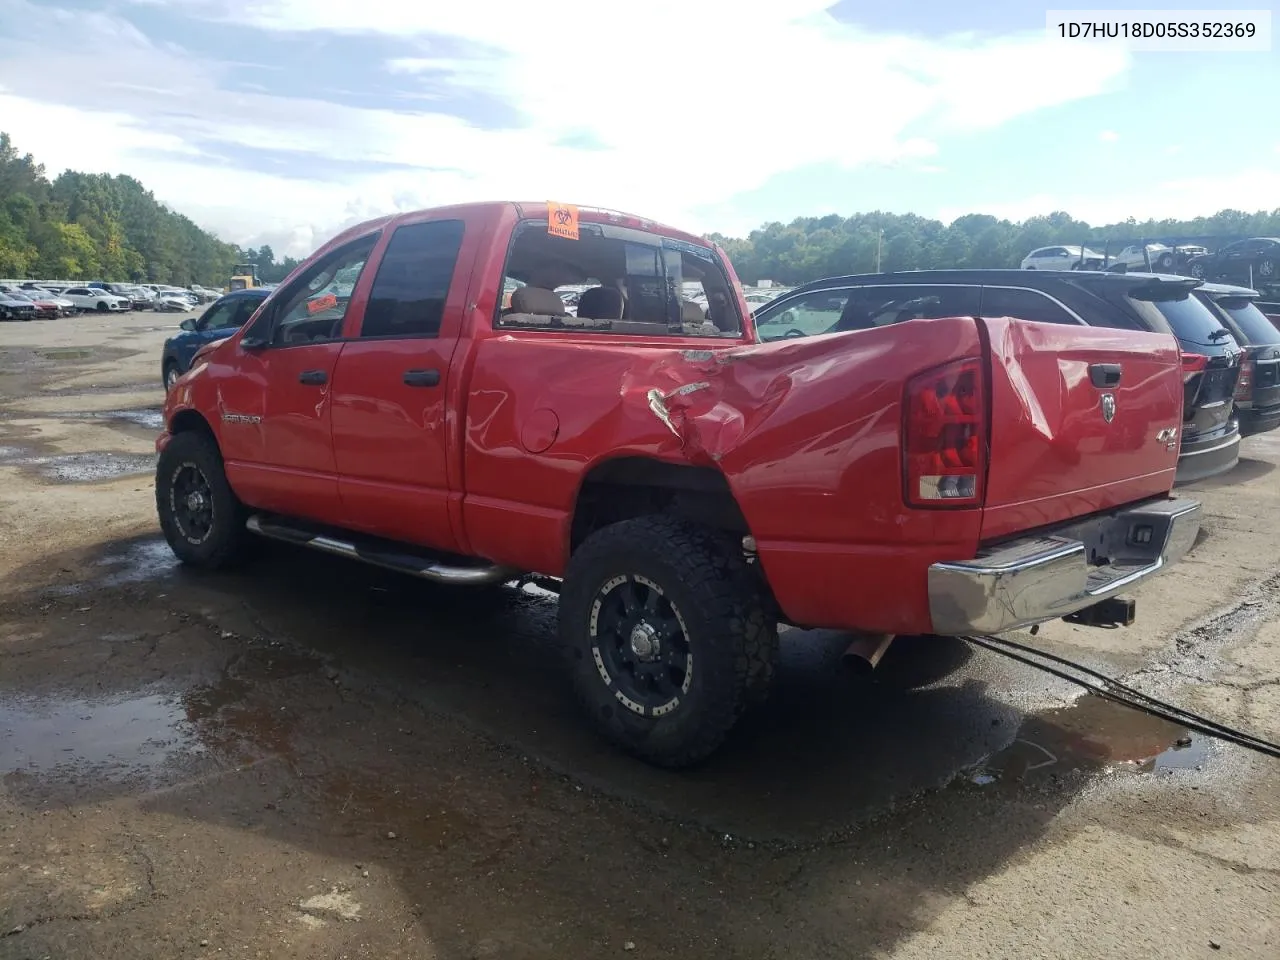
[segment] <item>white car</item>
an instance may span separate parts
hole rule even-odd
[[[130,301],[101,289],[85,287],[71,287],[62,291],[59,295],[61,299],[70,301],[75,308],[80,310],[104,312],[120,312],[129,310],[131,306]]]
[[[173,312],[189,312],[195,309],[196,304],[188,293],[160,292],[153,301],[153,308],[158,311]]]
[[[1105,258],[1102,254],[1081,246],[1060,245],[1039,248],[1032,251],[1023,258],[1019,268],[1026,270],[1062,270],[1099,269],[1102,265]]]
[[[1123,263],[1128,270],[1140,271],[1153,270],[1157,272],[1167,272],[1175,266],[1175,251],[1167,245],[1159,243],[1146,244],[1146,255],[1141,244],[1132,244],[1125,247],[1112,257],[1112,263]],[[1150,265],[1148,268],[1148,257]]]

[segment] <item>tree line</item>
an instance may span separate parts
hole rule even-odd
[[[741,280],[748,285],[767,278],[789,286],[832,275],[876,272],[878,248],[881,271],[947,268],[986,268],[1017,267],[1030,250],[1051,245],[1085,245],[1101,253],[1109,240],[1113,257],[1121,244],[1145,239],[1280,236],[1280,209],[1252,213],[1230,210],[1192,220],[1130,220],[1096,228],[1061,211],[1016,222],[981,214],[965,215],[948,224],[915,215],[874,212],[854,215],[798,218],[787,224],[772,222],[739,239],[711,234],[725,249]]]
[[[0,277],[148,282],[223,287],[236,263],[255,263],[262,282],[280,282],[299,262],[290,256],[277,259],[270,245],[245,249],[225,242],[162,204],[133,177],[65,171],[51,181],[32,154],[20,155],[7,134],[0,132]],[[742,239],[710,234],[724,247],[744,284],[766,279],[789,285],[838,274],[886,271],[954,267],[1015,267],[1031,249],[1056,244],[1087,244],[1100,250],[1108,240],[1115,241],[1157,237],[1280,236],[1280,209],[1253,213],[1231,210],[1189,221],[1126,221],[1096,228],[1061,211],[1017,222],[971,213],[949,224],[916,215],[879,212],[798,218],[789,223],[769,222]]]
[[[158,202],[134,177],[65,171],[52,180],[31,154],[19,155],[7,133],[0,132],[0,277],[20,278],[150,282],[187,286],[194,282],[223,287],[241,251]]]

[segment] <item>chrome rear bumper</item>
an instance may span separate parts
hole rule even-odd
[[[1044,533],[993,546],[969,561],[935,563],[930,567],[928,584],[932,625],[936,634],[953,635],[1000,633],[1067,616],[1126,590],[1182,558],[1192,548],[1200,528],[1201,504],[1190,499],[1168,498],[1138,504],[1058,527]]]

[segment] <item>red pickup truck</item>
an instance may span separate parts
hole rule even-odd
[[[1111,625],[1132,620],[1132,604],[1116,596],[1190,550],[1199,528],[1199,504],[1172,497],[1183,394],[1179,348],[1170,335],[966,316],[920,319],[844,333],[759,343],[732,267],[716,244],[641,218],[558,204],[484,203],[384,217],[346,230],[303,263],[232,337],[204,347],[167,396],[155,483],[163,533],[181,561],[214,569],[240,559],[256,533],[428,578],[477,588],[539,574],[560,591],[559,626],[588,716],[617,744],[657,765],[684,766],[710,755],[774,676],[779,624],[852,630],[879,637],[1003,632],[1061,617]],[[584,286],[574,313],[555,289]]]

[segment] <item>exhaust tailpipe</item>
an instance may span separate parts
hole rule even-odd
[[[871,674],[896,636],[892,634],[859,634],[850,644],[842,656],[842,663],[849,669],[859,675]]]

